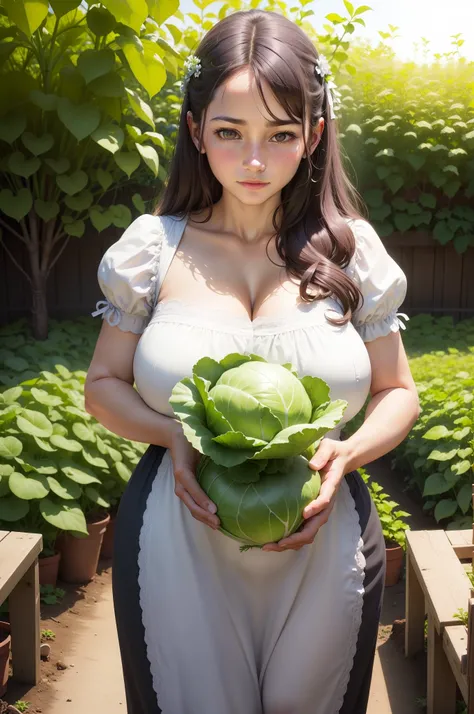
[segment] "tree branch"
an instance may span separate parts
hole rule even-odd
[[[0,224],[2,225],[14,235],[19,239],[23,241],[27,246],[28,242],[24,237],[24,236],[19,233],[14,229],[0,217]]]
[[[64,241],[62,245],[54,259],[52,261],[47,271],[46,276],[48,278],[51,271],[65,249],[71,237],[72,236],[68,236]]]
[[[19,264],[5,244],[1,237],[0,238],[0,245],[2,245],[7,254],[10,258],[19,271],[23,274],[29,283],[32,284],[32,281],[30,277],[26,272]]]

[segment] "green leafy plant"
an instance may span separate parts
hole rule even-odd
[[[25,712],[29,709],[30,705],[30,701],[21,700],[17,700],[14,705],[16,709],[20,712]]]
[[[181,420],[185,436],[196,449],[219,465],[229,467],[238,465],[250,460],[264,460],[290,457],[302,454],[311,457],[322,437],[340,421],[347,406],[344,400],[330,400],[328,385],[321,379],[309,376],[300,379],[291,364],[282,365],[270,363],[258,355],[231,353],[218,362],[208,357],[201,358],[194,366],[192,378],[186,377],[175,385],[169,401],[177,417]]]
[[[0,379],[10,371],[15,377],[8,377],[9,386],[0,393],[0,524],[3,529],[43,533],[44,554],[53,552],[57,533],[63,530],[87,536],[87,519],[98,511],[113,509],[117,504],[135,466],[146,449],[146,444],[128,441],[108,431],[85,411],[83,389],[86,374],[85,370],[68,368],[89,364],[97,334],[97,327],[90,318],[85,321],[66,322],[61,328],[54,325],[50,340],[39,343],[27,338],[12,325],[1,330]]]
[[[135,2],[116,0],[86,5],[79,0],[19,3],[1,0],[0,69],[0,135],[2,179],[0,183],[0,222],[26,246],[29,264],[26,271],[9,250],[8,255],[30,283],[33,299],[33,333],[38,340],[47,337],[46,283],[51,270],[70,240],[83,236],[88,219],[98,232],[109,226],[128,227],[133,211],[144,212],[145,205],[139,190],[132,191],[131,178],[142,164],[155,179],[164,180],[166,173],[160,165],[159,154],[165,147],[167,138],[157,131],[150,101],[164,86],[168,72],[177,74],[184,61],[169,43],[167,32],[159,26],[178,8],[173,3],[159,6],[154,0]],[[117,190],[127,185],[126,203],[117,202]],[[175,27],[177,40],[181,33]]]
[[[65,589],[57,588],[50,584],[45,585],[40,585],[40,601],[44,604],[49,605],[53,605],[61,602],[65,594]]]
[[[410,514],[398,508],[399,504],[389,498],[391,497],[384,491],[383,487],[371,478],[365,469],[359,468],[358,470],[368,487],[373,500],[382,525],[383,534],[386,544],[389,545],[394,543],[406,550],[406,537],[405,532],[410,528],[405,520]]]
[[[459,609],[454,613],[453,612],[453,617],[457,619],[466,627],[468,627],[468,613],[465,609],[461,608],[457,608]]]
[[[54,640],[56,636],[56,635],[53,630],[47,629],[42,629],[41,632],[41,636],[42,640]]]
[[[197,478],[203,489],[217,506],[221,532],[251,547],[258,547],[271,542],[275,542],[295,532],[303,521],[302,510],[319,495],[321,481],[319,473],[310,468],[307,459],[302,456],[297,457],[255,461],[247,461],[241,465],[228,468],[216,464],[208,457],[201,459],[197,471]],[[241,551],[248,549],[242,546]]]

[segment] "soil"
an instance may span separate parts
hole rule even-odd
[[[92,613],[103,598],[111,593],[111,560],[99,560],[97,573],[92,581],[85,585],[68,584],[58,580],[56,587],[65,590],[65,595],[60,603],[53,605],[41,604],[41,630],[51,630],[56,634],[53,640],[42,638],[42,643],[48,643],[52,649],[48,660],[42,658],[40,670],[41,676],[40,682],[34,687],[17,683],[13,679],[9,680],[7,692],[0,701],[0,714],[5,711],[1,707],[22,700],[29,702],[28,714],[50,714],[50,706],[59,682],[67,671],[81,665],[71,657],[71,646],[78,638],[86,622],[90,622]],[[108,644],[104,641],[103,646],[106,652]],[[94,647],[95,643],[91,641],[90,646]],[[91,707],[90,714],[94,713]],[[10,675],[12,670],[10,665]],[[70,709],[71,714],[74,710]]]

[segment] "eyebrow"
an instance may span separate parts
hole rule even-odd
[[[224,121],[232,123],[239,125],[245,125],[249,124],[245,120],[237,118],[226,116],[216,116],[211,119],[211,121]],[[281,120],[277,119],[277,120],[266,121],[265,124],[267,126],[279,126],[292,125],[299,124],[299,122],[294,122],[290,120]]]

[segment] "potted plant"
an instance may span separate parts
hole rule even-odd
[[[59,536],[59,546],[61,553],[61,559],[59,573],[61,580],[70,583],[85,583],[91,581],[96,572],[104,534],[111,517],[104,508],[90,507],[85,511],[87,535],[82,533],[64,532]]]
[[[56,545],[57,534],[57,530],[52,534],[46,529],[47,533],[43,533],[43,548],[39,556],[39,579],[40,585],[51,585],[55,588],[57,581],[61,554]]]
[[[359,471],[367,485],[381,522],[386,549],[386,570],[385,585],[389,587],[398,583],[402,570],[406,545],[405,531],[409,529],[409,525],[404,521],[410,514],[398,508],[399,504],[391,500],[389,496],[378,483],[370,479],[366,471],[362,467]]]
[[[7,685],[9,676],[9,661],[11,646],[10,624],[5,621],[0,621],[0,696],[4,695],[7,689]]]

